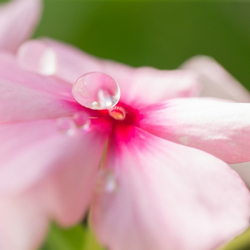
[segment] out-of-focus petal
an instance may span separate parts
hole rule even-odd
[[[40,18],[41,10],[42,6],[41,5],[41,0],[15,0],[8,3],[2,4],[0,7],[0,50],[7,50],[11,52],[15,52],[20,44],[28,38],[32,33]]]
[[[46,77],[35,74],[27,71],[21,68],[17,62],[15,57],[10,54],[6,53],[0,53],[0,79],[10,82],[17,83],[29,88],[53,95],[54,95],[58,98],[74,101],[72,96],[71,91],[72,86],[62,80],[57,79],[53,77]]]
[[[212,58],[205,56],[196,56],[186,61],[182,66],[181,64],[181,69],[194,70],[200,75],[200,81],[203,85],[204,88],[200,96],[214,97],[233,100],[239,102],[250,102],[250,95],[248,91],[219,64]]]
[[[60,166],[53,169],[51,173],[46,176],[39,186],[41,187],[44,197],[44,201],[52,219],[56,220],[61,226],[70,226],[80,221],[90,204],[90,202],[93,196],[93,192],[96,182],[97,172],[101,162],[101,158],[104,151],[104,145],[108,135],[109,128],[105,127],[107,124],[101,125],[100,131],[93,131],[94,127],[82,137],[78,145],[74,145],[67,143],[67,150],[63,153],[61,151],[60,162]],[[70,154],[70,158],[65,158],[64,154]]]
[[[27,120],[55,118],[56,117],[72,115],[79,110],[84,110],[84,108],[77,104],[73,99],[71,93],[71,86],[61,80],[50,77],[42,77],[36,74],[29,72],[27,72],[20,68],[12,56],[5,54],[1,54],[0,59],[0,123],[9,122],[14,122]]]
[[[0,192],[21,192],[33,185],[46,176],[54,172],[57,173],[57,180],[62,188],[69,189],[70,182],[71,176],[65,176],[64,172],[69,168],[73,169],[71,175],[77,175],[77,171],[82,167],[83,168],[79,174],[93,175],[97,168],[100,160],[105,141],[108,135],[109,131],[105,124],[96,125],[92,123],[87,129],[83,128],[78,128],[72,117],[64,118],[35,121],[31,121],[19,123],[8,123],[0,125],[0,139],[1,143],[0,148]],[[63,178],[65,178],[65,186],[63,186]],[[87,180],[92,176],[86,176]],[[77,183],[71,186],[74,188]]]
[[[65,80],[72,84],[82,75],[88,72],[99,71],[107,74],[114,78],[121,88],[121,101],[131,104],[135,107],[151,104],[167,99],[177,97],[182,97],[197,96],[200,92],[200,86],[195,72],[184,70],[174,70],[170,71],[164,70],[158,70],[148,67],[134,68],[121,64],[106,60],[101,60],[91,56],[67,45],[47,39],[41,40],[32,40],[25,43],[21,46],[18,52],[18,59],[20,64],[27,69],[47,75],[53,75]]]
[[[39,198],[35,196],[35,192],[29,192],[25,194],[20,194],[16,196],[10,195],[7,197],[0,195],[0,221],[1,219],[0,228],[0,250],[32,250],[36,249],[41,243],[45,236],[47,227],[48,225],[48,221],[44,214],[41,210],[41,204]]]
[[[161,250],[171,249],[180,250],[211,250],[248,228],[250,213],[250,194],[240,177],[226,164],[213,156],[199,150],[176,144],[156,137],[136,128],[122,129],[116,133],[115,142],[111,142],[107,155],[107,160],[103,171],[108,171],[99,181],[91,212],[94,229],[100,241],[110,250],[150,250],[154,249]],[[128,134],[130,140],[124,140]]]
[[[209,153],[229,163],[238,163],[250,161],[250,155],[249,151],[250,145],[250,104],[244,103],[238,103],[224,102],[220,99],[200,98],[184,98],[180,99],[171,100],[144,108],[140,110],[141,115],[140,117],[139,126],[153,134],[171,141],[200,149]]]

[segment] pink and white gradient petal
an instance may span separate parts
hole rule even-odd
[[[53,95],[57,98],[68,100],[74,102],[71,92],[72,85],[71,85],[64,81],[53,77],[45,77],[25,70],[21,68],[16,59],[16,57],[8,53],[0,53],[0,79],[10,82],[17,83],[26,87],[45,93]]]
[[[46,232],[48,228],[48,221],[42,208],[41,200],[37,197],[35,192],[29,190],[29,192],[21,194],[16,195],[0,196],[1,203],[0,204],[0,235],[1,233],[0,242],[0,250],[33,250],[38,248],[45,236]]]
[[[181,64],[181,69],[195,70],[199,75],[199,79],[203,85],[203,91],[201,92],[201,96],[216,97],[220,98],[227,99],[239,102],[250,102],[250,92],[246,89],[231,75],[216,61],[213,58],[205,56],[196,56],[186,61],[182,66]],[[250,188],[250,162],[247,163],[237,164],[231,165],[240,175]]]
[[[53,118],[72,115],[79,110],[86,111],[80,105],[76,104],[71,94],[71,86],[61,80],[50,77],[45,78],[37,74],[36,74],[22,70],[16,62],[14,57],[8,54],[0,54],[0,89],[1,93],[0,106],[0,123],[22,121],[29,120]]]
[[[101,159],[104,151],[104,146],[108,136],[107,132],[110,128],[105,126],[110,125],[103,123],[101,127],[92,128],[92,130],[87,132],[80,138],[78,144],[67,143],[67,149],[63,152],[61,152],[61,165],[53,168],[40,183],[39,187],[42,191],[44,198],[43,204],[46,204],[47,210],[51,218],[61,225],[64,226],[70,226],[82,220],[85,213],[89,207],[92,198],[98,171],[101,163]]]
[[[16,52],[16,51],[20,44],[30,37],[40,18],[41,12],[42,7],[41,0],[14,0],[7,3],[0,5],[0,50],[3,50],[12,52]]]
[[[168,101],[158,104],[146,107],[140,110],[141,115],[140,117],[139,126],[153,134],[171,141],[188,146],[197,148],[207,152],[223,160],[228,163],[240,163],[250,161],[250,156],[249,152],[250,144],[250,111],[249,104],[245,103],[232,103],[227,101],[223,102],[221,99],[205,98],[182,98]]]
[[[90,72],[97,71],[105,73],[111,76],[119,84],[121,91],[121,101],[127,104],[131,104],[136,107],[161,101],[167,99],[177,97],[186,97],[199,95],[200,91],[200,86],[195,72],[184,70],[157,70],[150,67],[133,68],[123,64],[105,60],[101,60],[82,52],[71,46],[55,41],[48,39],[32,40],[28,41],[21,46],[18,52],[19,63],[27,69],[43,74],[56,76],[72,84],[83,74]]]
[[[216,61],[212,58],[207,56],[196,56],[186,61],[186,62],[180,66],[181,69],[193,70],[199,74],[199,79],[203,86],[203,91],[201,92],[201,96],[210,97],[215,97],[225,99],[233,100],[239,102],[250,102],[250,95],[248,91],[231,75]]]
[[[0,139],[2,143],[0,146],[0,160],[1,164],[0,171],[0,192],[7,193],[20,193],[34,185],[44,178],[48,181],[49,176],[56,175],[59,183],[63,182],[63,177],[65,180],[65,188],[69,186],[70,176],[64,176],[64,172],[72,168],[72,174],[76,172],[75,168],[80,169],[82,174],[85,173],[87,180],[97,171],[99,161],[100,161],[104,147],[109,131],[106,124],[100,125],[101,129],[92,124],[93,131],[85,131],[80,129],[76,129],[70,117],[65,117],[67,125],[70,123],[70,130],[63,130],[62,124],[58,127],[58,119],[51,119],[35,121],[30,121],[18,123],[8,123],[0,125]],[[88,145],[92,142],[93,148]],[[87,181],[85,185],[90,184]]]
[[[250,195],[248,190],[237,174],[226,164],[213,156],[199,150],[176,144],[156,137],[138,128],[130,127],[125,133],[130,135],[130,140],[124,141],[124,130],[120,133],[118,129],[115,140],[111,142],[104,168],[113,178],[107,178],[106,186],[102,184],[97,191],[92,205],[91,216],[92,223],[99,240],[110,250],[150,250],[154,249],[161,250],[171,249],[180,250],[210,250],[219,246],[244,230],[248,227],[250,215]],[[115,188],[111,185],[110,181],[116,182]],[[98,182],[103,183],[104,179]]]

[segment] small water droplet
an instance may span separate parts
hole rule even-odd
[[[90,131],[91,130],[90,128],[91,122],[88,114],[84,112],[79,112],[75,114],[74,113],[73,119],[77,127],[81,129],[86,131]]]
[[[81,105],[94,110],[100,110],[107,109],[116,105],[120,98],[120,90],[118,85],[113,78],[106,74],[99,72],[91,72],[81,76],[74,84],[72,90],[72,94],[75,100]]]
[[[82,129],[89,132],[90,130],[91,132],[91,125],[90,127],[91,123],[91,120],[88,120],[85,125],[81,127]]]
[[[27,70],[38,73],[42,75],[46,75],[47,76],[55,74],[57,67],[57,59],[56,52],[44,42],[42,41],[35,40],[31,40],[22,44],[19,49],[17,53],[17,56],[19,64]]]
[[[72,119],[73,118],[65,117],[61,117],[63,118],[58,118],[56,122],[57,129],[62,133],[64,133],[70,136],[76,135],[75,134],[77,129],[75,123]]]
[[[118,183],[113,172],[106,170],[101,170],[99,173],[96,189],[97,192],[100,193],[104,193],[102,192],[109,194],[116,192],[118,189]]]

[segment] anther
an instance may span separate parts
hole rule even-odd
[[[109,115],[113,118],[117,120],[124,120],[126,116],[126,112],[124,108],[118,106],[114,106],[116,107],[113,107],[107,110],[109,111]]]

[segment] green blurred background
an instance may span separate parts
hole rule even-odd
[[[212,56],[218,61],[241,82],[250,89],[250,76],[249,72],[250,60],[250,2],[199,1],[87,1],[45,0],[43,17],[34,37],[47,36],[52,37],[72,44],[90,53],[101,57],[113,59],[134,66],[150,65],[162,69],[175,69],[187,59],[195,55],[200,54]]]
[[[250,90],[250,1],[244,1],[227,2],[223,1],[105,1],[44,0],[44,13],[40,24],[35,32],[34,37],[48,36],[74,45],[94,55],[115,60],[134,66],[151,66],[161,69],[173,69],[177,67],[190,57],[200,54],[212,56],[220,63],[245,86]],[[88,250],[101,249],[95,242],[93,236],[82,227],[78,227],[68,230],[62,230],[54,225],[42,250]],[[250,231],[229,245],[223,250],[250,250]]]

